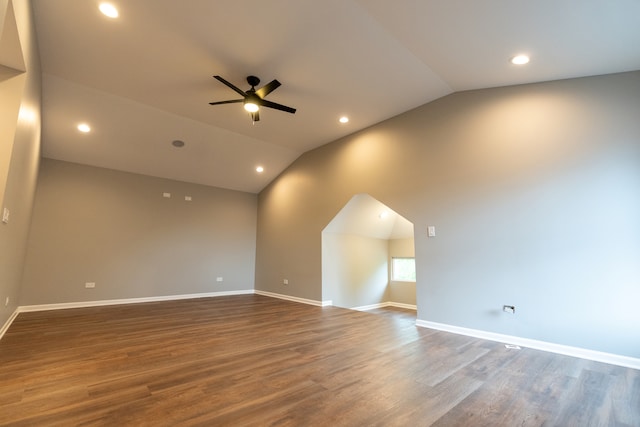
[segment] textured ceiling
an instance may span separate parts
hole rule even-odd
[[[43,152],[45,157],[256,193],[304,152],[456,91],[636,70],[640,68],[640,0],[542,0],[534,1],[494,0],[475,1],[463,0],[264,0],[161,0],[111,1],[120,10],[120,18],[110,20],[99,13],[97,0],[33,0],[43,73]],[[267,99],[298,108],[295,115],[263,108],[260,121],[254,125],[238,103],[211,107],[207,102],[237,98],[237,94],[211,77],[218,74],[243,89],[248,89],[245,76],[256,75],[265,83],[277,78],[282,84]],[[520,52],[529,53],[533,61],[525,67],[512,66],[507,59]],[[92,133],[80,134],[74,127],[83,120],[91,124]],[[346,126],[337,122],[342,114],[352,119]],[[176,138],[187,143],[179,149],[170,144]],[[255,166],[264,165],[265,173],[256,174]]]

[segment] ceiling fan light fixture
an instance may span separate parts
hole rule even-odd
[[[259,110],[259,106],[255,103],[249,100],[244,102],[244,108],[247,112],[254,113],[258,111]]]

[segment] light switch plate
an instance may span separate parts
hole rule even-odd
[[[4,207],[6,208],[3,208],[2,221],[4,223],[8,223],[9,221],[10,212],[8,208]]]

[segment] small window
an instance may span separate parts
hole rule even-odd
[[[392,257],[391,276],[391,280],[396,281],[415,282],[416,280],[415,258],[403,257]]]

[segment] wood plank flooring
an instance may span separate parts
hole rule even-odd
[[[640,371],[528,349],[509,350],[499,343],[416,327],[411,315],[390,316],[331,307],[320,308],[256,295],[236,296],[20,314],[0,343],[0,426],[440,426],[640,426]]]

